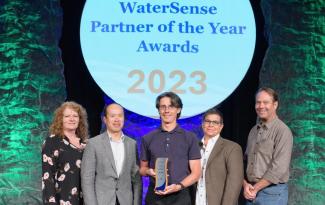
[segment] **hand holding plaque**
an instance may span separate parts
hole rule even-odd
[[[167,166],[168,158],[157,158],[155,164],[155,174],[156,172],[155,181],[155,191],[164,191],[166,187],[167,185],[168,187],[168,183]]]

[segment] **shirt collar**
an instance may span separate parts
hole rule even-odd
[[[215,142],[219,139],[220,135],[221,134],[217,134],[217,135],[213,137],[208,140],[209,142],[211,139],[211,142]],[[202,143],[204,143],[204,136],[201,140]]]
[[[125,136],[123,132],[121,134],[121,140],[119,141],[124,142]],[[112,139],[112,137],[108,131],[107,132],[108,136],[110,141],[114,141]]]
[[[277,115],[275,118],[270,121],[266,123],[262,122],[259,118],[258,120],[258,124],[257,125],[258,129],[260,128],[269,129],[274,125],[278,118]]]
[[[160,131],[162,132],[175,133],[175,132],[182,133],[183,131],[181,127],[177,124],[175,128],[173,130],[169,131],[169,132],[163,129],[161,125],[160,127]]]

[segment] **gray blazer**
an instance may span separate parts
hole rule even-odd
[[[118,177],[114,161],[113,154],[107,132],[105,132],[89,140],[83,155],[81,166],[81,180],[84,203],[87,205],[115,205],[117,197],[121,205],[141,205],[142,193],[142,182],[139,173],[139,168],[137,164],[138,158],[136,141],[130,138],[125,136],[124,140],[125,152],[125,156],[122,170],[120,176]]]

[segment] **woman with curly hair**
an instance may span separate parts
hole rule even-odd
[[[81,192],[80,175],[80,167],[83,151],[85,147],[88,136],[88,131],[87,114],[84,108],[80,105],[74,102],[64,102],[61,106],[56,109],[52,123],[50,127],[50,137],[47,137],[42,146],[42,181],[43,203],[46,204],[59,204],[76,205],[83,204]]]

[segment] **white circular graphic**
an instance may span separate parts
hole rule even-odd
[[[201,113],[215,106],[221,102],[235,90],[245,75],[250,64],[255,47],[256,33],[254,15],[249,0],[205,0],[201,1],[193,0],[174,1],[162,0],[149,1],[143,0],[138,1],[90,0],[85,3],[80,28],[81,47],[86,64],[93,78],[105,93],[118,103],[127,109],[141,115],[157,118],[158,113],[155,107],[155,99],[161,93],[167,91],[175,91],[181,98],[184,105],[182,112],[182,118],[190,117]]]

